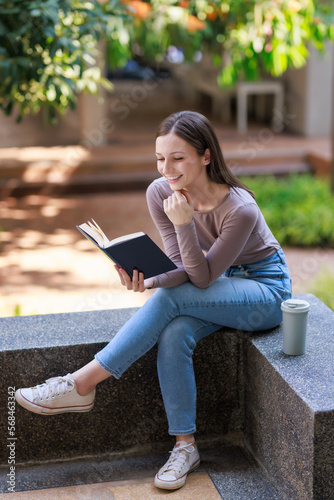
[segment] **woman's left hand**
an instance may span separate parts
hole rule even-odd
[[[187,224],[192,221],[194,210],[194,206],[189,194],[182,191],[174,191],[174,193],[166,199],[164,200],[163,205],[164,210],[166,214],[171,221],[175,225],[183,225]]]
[[[142,293],[148,288],[151,288],[153,285],[153,278],[145,279],[143,273],[135,269],[133,271],[133,276],[132,281],[128,274],[125,270],[116,265],[114,267],[118,273],[121,283],[124,286],[129,290]]]

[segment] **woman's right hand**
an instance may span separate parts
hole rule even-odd
[[[132,281],[128,273],[124,269],[119,267],[120,266],[114,265],[115,268],[120,278],[121,284],[129,290],[142,293],[148,288],[151,288],[153,285],[153,277],[145,280],[142,272],[138,272],[135,268],[133,271],[133,276]]]

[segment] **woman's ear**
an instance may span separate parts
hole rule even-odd
[[[211,154],[209,149],[208,147],[205,151],[204,155],[204,159],[205,165],[208,165],[210,163],[211,159]]]

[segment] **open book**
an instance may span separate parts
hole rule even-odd
[[[111,240],[109,240],[98,224],[92,218],[91,221],[76,226],[82,234],[90,240],[112,260],[116,264],[127,272],[132,279],[133,270],[136,269],[144,274],[145,279],[176,269],[177,267],[157,245],[153,241],[147,234],[140,232],[127,235]]]

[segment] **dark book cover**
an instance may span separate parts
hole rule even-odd
[[[97,242],[78,226],[76,226],[82,234],[86,237],[112,260],[116,264],[127,272],[132,280],[133,269],[137,269],[139,272],[143,272],[146,279],[178,268],[169,258],[147,234],[114,244],[106,248],[101,247]]]
[[[145,279],[176,269],[177,267],[151,239],[146,233],[145,235],[128,240],[111,246],[102,250],[116,263],[126,271],[132,279],[132,273],[133,269],[137,269],[139,272],[143,272]]]

